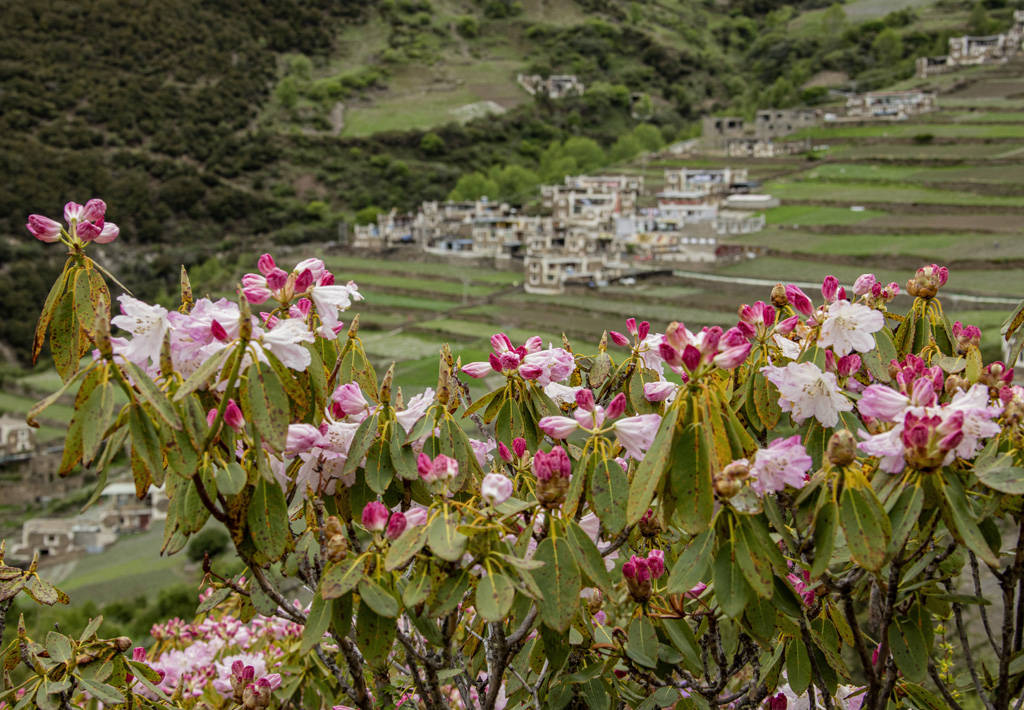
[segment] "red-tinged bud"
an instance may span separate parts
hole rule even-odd
[[[500,358],[492,351],[489,355],[489,360],[491,367],[495,372],[502,373],[502,364]]]
[[[669,344],[665,342],[659,343],[659,354],[661,358],[671,365],[680,363],[679,355],[678,351]]]
[[[638,528],[643,536],[649,538],[656,537],[663,530],[661,522],[655,514],[653,509],[649,508],[638,523]]]
[[[228,425],[237,431],[241,430],[245,425],[245,421],[242,413],[235,400],[230,399],[225,409],[224,420]]]
[[[636,319],[631,317],[626,320],[627,331],[630,335],[637,336],[638,334],[637,323]]]
[[[650,331],[650,323],[646,321],[643,321],[638,324],[638,336],[640,340],[645,339],[648,335]]]
[[[583,388],[576,391],[575,398],[578,406],[585,411],[593,411],[595,404],[593,393],[590,389]]]
[[[512,442],[512,449],[516,456],[520,458],[524,456],[527,450],[527,443],[525,439],[521,437],[515,437]]]
[[[286,284],[288,280],[288,273],[279,268],[274,268],[270,273],[266,275],[266,283],[270,289],[276,291],[282,289]]]
[[[840,376],[849,376],[854,374],[861,369],[862,361],[860,356],[855,353],[840,357],[837,363],[837,371]]]
[[[48,243],[52,243],[60,240],[61,229],[61,225],[57,222],[45,216],[36,214],[33,214],[28,217],[26,227],[31,234],[39,240]]]
[[[102,225],[107,207],[104,201],[97,198],[93,198],[86,203],[82,211],[80,220],[91,222],[98,222]]]
[[[386,533],[386,537],[391,540],[395,540],[402,535],[407,526],[407,521],[405,515],[401,512],[396,512],[391,514],[387,524]]]
[[[785,295],[788,303],[799,313],[805,316],[810,316],[813,312],[813,304],[808,296],[798,287],[793,284],[789,284],[785,286]]]
[[[77,224],[76,235],[81,241],[86,243],[91,242],[99,236],[102,230],[102,224],[98,224],[86,221]]]
[[[837,299],[839,288],[839,283],[837,278],[833,275],[829,275],[824,278],[822,289],[822,294],[826,302],[831,303]]]
[[[367,503],[362,512],[361,519],[363,526],[368,530],[372,532],[383,532],[387,526],[389,515],[387,508],[381,503],[377,501],[372,501]]]
[[[665,571],[664,552],[659,549],[653,549],[648,553],[647,560],[647,564],[651,573],[652,579],[657,579],[661,577]]]
[[[305,269],[297,276],[295,283],[295,294],[301,294],[307,292],[312,287],[314,279],[312,271],[309,269]]]
[[[789,335],[796,327],[800,321],[799,316],[794,315],[782,321],[776,326],[775,331],[776,332],[783,335]]]
[[[215,319],[211,323],[210,329],[213,336],[216,340],[223,342],[229,340],[229,336],[225,328]]]
[[[626,409],[626,398],[624,394],[620,392],[614,397],[608,405],[606,411],[606,418],[609,420],[616,419],[624,414]]]
[[[498,442],[498,451],[499,455],[505,463],[510,463],[514,460],[512,453],[506,445],[502,442]]]
[[[765,702],[765,710],[787,710],[788,706],[788,701],[787,697],[784,693],[780,692],[775,695],[768,698]],[[876,656],[877,654],[877,648],[876,650]]]
[[[616,331],[609,331],[609,336],[613,342],[617,345],[626,347],[630,345],[630,341],[623,334]]]
[[[258,258],[257,265],[258,269],[263,276],[268,276],[278,268],[275,261],[269,253],[264,253]]]
[[[788,303],[786,289],[785,285],[778,283],[771,290],[770,299],[773,306],[780,309],[785,307]]]
[[[697,368],[701,360],[701,351],[692,345],[687,345],[683,350],[681,356],[681,360],[684,367],[691,372]]]

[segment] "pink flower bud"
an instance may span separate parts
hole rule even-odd
[[[428,516],[427,508],[415,506],[404,512],[407,527],[412,527],[424,525],[426,523]]]
[[[538,422],[538,426],[549,436],[555,439],[564,439],[571,435],[578,427],[577,421],[573,418],[562,416],[548,416],[543,418]]]
[[[295,281],[295,293],[299,294],[307,292],[313,284],[314,278],[312,271],[309,269],[304,269],[298,276]]]
[[[523,356],[539,351],[543,348],[543,339],[539,336],[532,336],[526,340],[522,349],[525,351]]]
[[[714,360],[714,364],[721,369],[730,370],[734,369],[744,362],[749,354],[752,346],[748,341],[744,343],[730,347],[715,355]]]
[[[630,341],[623,334],[616,331],[609,331],[609,335],[614,343],[620,346],[630,346]]]
[[[792,284],[788,284],[785,288],[785,294],[788,302],[795,310],[805,316],[810,316],[813,312],[813,305],[810,299],[800,288]]]
[[[119,235],[119,227],[115,224],[111,222],[105,222],[99,234],[93,239],[94,243],[101,244],[106,244],[115,240]]]
[[[144,662],[146,659],[146,649],[143,647],[134,647],[133,652],[133,660],[137,662]]]
[[[799,316],[794,315],[782,321],[776,326],[775,331],[776,332],[783,335],[787,335],[793,331],[800,321]]]
[[[235,400],[230,399],[225,409],[224,416],[224,421],[231,427],[237,431],[242,429],[245,425],[245,421],[242,413]]]
[[[572,472],[571,465],[571,461],[568,455],[561,446],[554,446],[548,455],[552,473],[556,473],[563,478],[570,478]]]
[[[665,400],[675,393],[678,386],[672,382],[666,381],[656,381],[644,383],[644,395],[647,400],[653,402],[659,402]]]
[[[217,340],[223,342],[229,340],[228,334],[225,328],[215,319],[211,321],[210,331],[213,337]]]
[[[877,282],[877,280],[873,274],[866,273],[868,274],[863,274],[856,279],[853,286],[854,295],[861,296],[871,293],[873,287]]]
[[[836,300],[839,288],[839,283],[837,278],[833,275],[829,275],[824,278],[822,289],[822,294],[826,302],[830,303]]]
[[[462,372],[474,378],[482,378],[489,374],[494,369],[490,362],[477,361],[468,363],[462,367]]]
[[[317,285],[321,286],[325,286],[334,285],[335,281],[335,276],[330,272],[325,270],[319,277],[317,280]]]
[[[388,524],[389,513],[386,507],[381,503],[377,501],[370,501],[363,509],[361,518],[363,526],[368,530],[372,532],[383,532]]]
[[[694,586],[684,593],[684,596],[688,598],[694,599],[698,597],[707,589],[707,584],[700,582]]]
[[[87,243],[92,241],[101,234],[102,226],[88,221],[77,224],[76,235],[80,240]]]
[[[837,372],[842,376],[849,376],[859,371],[862,363],[861,357],[855,353],[840,357],[837,364]]]
[[[632,558],[623,563],[622,570],[623,576],[628,579],[635,578],[636,572],[636,566]]]
[[[276,262],[269,253],[264,253],[258,258],[257,265],[258,269],[263,276],[269,276],[277,267]]]
[[[520,356],[513,351],[509,351],[503,353],[498,356],[501,370],[499,371],[515,370],[520,367],[521,360]],[[526,377],[525,373],[523,376]]]
[[[515,437],[512,442],[512,449],[516,456],[520,458],[525,455],[527,448],[527,443],[525,439],[521,437]]]
[[[648,567],[651,571],[652,579],[657,579],[665,573],[664,552],[659,549],[653,549],[648,554],[647,561]]]
[[[266,276],[266,282],[269,288],[275,291],[279,290],[286,285],[288,278],[288,273],[279,268],[274,268]]]
[[[683,350],[681,357],[682,363],[685,368],[691,372],[697,368],[701,360],[701,352],[694,345],[687,345]]]
[[[506,445],[502,442],[498,442],[498,452],[500,457],[507,463],[511,463],[514,459],[512,453]]]
[[[417,470],[421,478],[425,479],[431,475],[432,471],[432,461],[426,453],[421,452],[418,456],[417,461]]]
[[[60,237],[61,225],[57,222],[45,216],[36,214],[33,214],[28,217],[26,227],[34,237],[41,241],[48,243],[52,243],[58,241]]]
[[[107,207],[104,201],[97,198],[93,198],[88,201],[84,207],[80,219],[91,222],[98,222],[102,224]]]
[[[638,333],[637,322],[635,318],[630,317],[626,321],[627,332],[636,337]]]
[[[386,537],[391,540],[395,540],[402,535],[407,526],[407,520],[405,515],[401,512],[393,512],[388,521],[386,531]]]
[[[64,207],[64,214],[65,222],[70,225],[73,220],[82,220],[84,209],[82,205],[74,202],[67,202]]]
[[[513,489],[513,482],[503,474],[491,473],[485,476],[481,484],[481,496],[491,504],[496,506],[504,502],[512,495]]]
[[[548,455],[541,451],[537,451],[534,455],[532,462],[532,468],[534,475],[538,481],[549,481],[552,477],[552,473],[550,464],[548,459]]]
[[[499,354],[515,349],[511,341],[507,335],[503,333],[497,333],[491,336],[490,340],[493,350],[498,354]]]
[[[616,419],[624,414],[627,404],[625,395],[620,392],[614,397],[608,405],[606,412],[606,417],[609,419]]]
[[[589,412],[594,410],[595,403],[593,393],[590,389],[582,388],[575,392],[576,404],[582,409]]]
[[[650,323],[646,321],[641,321],[638,326],[638,336],[641,341],[646,338],[650,331]]]

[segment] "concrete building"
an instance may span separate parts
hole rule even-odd
[[[733,185],[748,182],[748,171],[744,169],[726,168],[722,169],[684,168],[665,170],[665,193],[672,192],[692,192],[704,196],[719,196],[728,194],[733,190]]]
[[[706,149],[714,151],[726,151],[731,140],[742,139],[757,139],[765,141],[785,136],[800,130],[820,124],[824,116],[818,109],[769,109],[757,111],[753,121],[747,121],[739,117],[703,117],[702,122],[702,143]]]
[[[921,78],[955,71],[959,68],[984,64],[1006,62],[1021,51],[1024,38],[1024,10],[1014,10],[1011,27],[1004,33],[987,36],[972,36],[966,35],[948,38],[949,54],[937,57],[919,57],[916,61],[917,76]]]
[[[846,105],[846,117],[861,120],[881,119],[886,120],[903,120],[909,117],[936,110],[936,93],[917,90],[907,91],[892,91],[870,92],[849,96]]]
[[[580,96],[584,94],[585,86],[576,75],[552,75],[546,78],[538,75],[517,74],[517,81],[531,96],[542,95],[552,99],[559,99],[569,96]]]
[[[775,141],[767,138],[745,137],[743,138],[731,138],[726,140],[726,153],[729,157],[744,158],[769,158],[780,157],[802,153],[811,149],[811,143],[810,139],[790,141]]]
[[[9,456],[15,456],[21,454],[27,454],[35,450],[35,431],[22,419],[5,413],[0,415],[0,459]]]

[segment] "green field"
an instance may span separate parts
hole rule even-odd
[[[780,224],[802,226],[827,225],[850,225],[865,221],[872,218],[885,216],[885,212],[877,210],[852,211],[848,208],[824,206],[784,205],[767,210],[766,219],[768,224]]]
[[[1024,196],[986,195],[905,185],[879,185],[867,182],[834,182],[808,179],[797,181],[768,183],[765,187],[767,191],[783,200],[820,202],[871,203],[894,203],[901,204],[918,203],[940,205],[975,206],[1024,207]]]

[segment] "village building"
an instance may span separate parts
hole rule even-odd
[[[712,151],[727,151],[730,141],[739,139],[767,141],[788,135],[803,129],[819,125],[824,120],[821,110],[797,108],[798,109],[769,109],[757,111],[753,121],[747,121],[739,117],[723,117],[707,116],[702,119],[702,142],[705,148]]]
[[[900,120],[935,110],[937,105],[935,93],[915,90],[891,91],[870,92],[848,96],[846,104],[846,118],[862,120],[867,119]]]
[[[1013,23],[1007,32],[988,36],[972,36],[966,35],[948,38],[948,55],[933,57],[919,57],[916,61],[916,71],[919,78],[951,72],[963,67],[1006,62],[1021,51],[1024,40],[1024,10],[1015,10],[1013,14]]]
[[[576,75],[553,75],[546,77],[536,75],[517,74],[517,81],[531,96],[542,95],[552,99],[560,99],[569,96],[582,96],[585,90],[585,86]]]
[[[35,450],[35,431],[22,419],[3,413],[0,417],[0,460],[9,457],[25,456]]]
[[[776,141],[768,138],[743,137],[726,139],[726,156],[740,158],[769,158],[782,157],[807,152],[812,148],[810,139],[787,141]]]
[[[668,192],[693,192],[703,197],[712,196],[723,196],[733,191],[735,185],[748,184],[748,171],[744,169],[726,168],[722,169],[684,168],[665,170],[665,192],[658,195],[659,199]]]
[[[378,214],[376,222],[366,225],[358,225],[354,226],[352,246],[358,249],[381,251],[395,247],[413,243],[413,217],[407,214],[399,213],[396,208],[392,208],[389,212]]]

